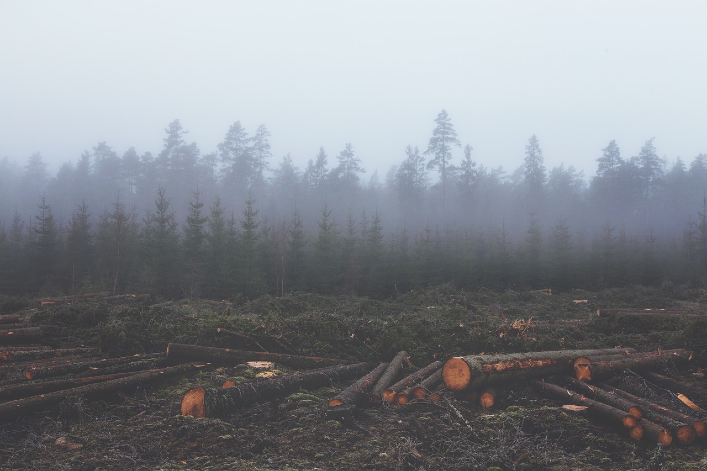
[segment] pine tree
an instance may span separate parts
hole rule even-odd
[[[57,227],[49,204],[44,194],[39,205],[39,212],[35,217],[36,224],[33,228],[32,251],[32,263],[35,285],[35,289],[41,289],[47,287],[48,284],[55,282],[56,272],[59,255],[59,232]]]
[[[90,215],[87,204],[83,200],[73,214],[68,228],[67,241],[67,248],[69,259],[70,281],[70,289],[71,293],[76,293],[80,286],[87,284],[91,284],[91,276],[92,254],[93,250],[92,241]]]
[[[259,248],[262,236],[261,222],[256,219],[260,211],[255,209],[255,200],[249,195],[240,222],[240,230],[238,239],[239,269],[239,278],[241,282],[241,292],[248,297],[252,297],[265,293],[265,282],[263,278],[263,272]]]
[[[192,297],[199,297],[204,280],[204,265],[206,238],[205,226],[208,219],[203,213],[204,204],[201,200],[201,194],[198,190],[193,194],[193,198],[189,204],[189,213],[186,219],[187,224],[184,233],[183,246],[183,250],[185,258],[185,267],[184,277],[186,285],[185,291]]]
[[[533,135],[526,146],[526,156],[524,162],[524,183],[527,189],[529,200],[531,210],[538,210],[542,200],[546,178],[546,170],[543,164],[543,157],[537,137]]]
[[[427,150],[423,153],[427,155],[432,154],[433,158],[427,164],[427,169],[432,169],[436,168],[440,173],[440,177],[441,181],[443,206],[445,206],[449,168],[452,156],[451,151],[451,146],[455,145],[461,148],[461,144],[457,137],[457,134],[445,109],[443,109],[435,120],[436,126],[429,141]]]
[[[233,251],[227,251],[227,243],[228,237],[226,223],[223,214],[223,209],[219,198],[217,196],[210,208],[210,212],[207,224],[208,228],[208,233],[206,234],[205,261],[205,280],[206,290],[209,296],[224,299],[229,296],[228,268],[230,260],[226,256]]]
[[[305,250],[307,245],[307,235],[304,230],[303,223],[297,209],[295,209],[289,228],[289,234],[286,259],[288,268],[285,279],[289,280],[289,286],[291,291],[304,291],[310,286],[306,279],[306,274],[307,268],[306,263],[307,259]]]
[[[318,226],[318,232],[317,237],[314,243],[314,263],[312,268],[313,272],[312,278],[315,289],[321,293],[330,293],[338,283],[337,245],[338,235],[336,223],[326,202],[321,212],[321,216]]]
[[[179,257],[179,239],[178,226],[174,212],[171,207],[171,200],[167,198],[165,188],[160,187],[155,202],[155,211],[148,213],[144,221],[143,236],[145,257],[151,277],[151,284],[157,293],[168,298],[179,296],[179,286],[177,272]]]

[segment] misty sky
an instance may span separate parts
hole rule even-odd
[[[654,136],[658,153],[672,162],[678,155],[688,162],[701,152],[707,152],[707,38],[707,2],[599,1],[458,1],[454,2],[382,1],[44,1],[0,0],[0,154],[21,162],[38,150],[50,164],[77,160],[81,152],[105,140],[121,155],[131,145],[139,152],[159,152],[167,123],[179,118],[189,140],[197,142],[202,153],[213,151],[236,119],[251,133],[262,123],[270,129],[274,167],[288,151],[300,169],[324,145],[332,165],[348,141],[370,173],[377,168],[382,179],[390,166],[403,160],[407,144],[426,149],[438,112],[446,108],[463,144],[474,146],[473,158],[488,167],[504,166],[509,172],[521,165],[529,136],[538,136],[548,169],[563,162],[593,175],[596,159],[610,140],[616,139],[625,158],[637,154],[644,142]],[[456,148],[454,161],[459,161],[463,151]]]

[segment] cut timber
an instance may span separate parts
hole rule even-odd
[[[416,399],[423,399],[439,385],[442,381],[442,369],[439,369],[412,389],[412,397]]]
[[[20,316],[15,314],[16,315],[0,315],[0,324],[14,324],[19,323],[21,322],[21,318]]]
[[[488,389],[483,390],[479,396],[479,404],[484,408],[490,408],[494,406],[496,402],[496,398],[497,394],[494,389],[486,388]]]
[[[657,368],[664,365],[668,361],[673,361],[677,363],[684,363],[688,361],[692,358],[692,353],[681,349],[675,350],[666,350],[649,355],[635,357],[621,358],[615,360],[611,360],[596,362],[591,362],[586,370],[576,370],[575,373],[578,379],[585,381],[595,381],[609,378],[627,369],[634,371],[643,371]]]
[[[24,372],[26,380],[33,380],[50,377],[59,376],[72,373],[79,373],[93,369],[101,369],[123,365],[138,364],[136,369],[147,369],[141,367],[146,366],[155,368],[156,364],[163,356],[162,354],[148,354],[144,355],[136,355],[125,357],[78,362],[73,362],[59,365],[37,366],[27,368]],[[120,371],[111,371],[112,374]]]
[[[645,376],[656,383],[673,390],[690,396],[694,399],[696,398],[707,402],[707,389],[682,381],[660,374],[653,372],[646,372]]]
[[[167,359],[174,362],[187,361],[204,361],[219,364],[232,365],[242,363],[246,361],[270,361],[295,368],[318,368],[342,364],[345,360],[325,358],[262,352],[256,352],[232,349],[170,343],[167,347]]]
[[[42,410],[57,404],[71,397],[80,396],[91,398],[98,396],[104,396],[108,393],[143,385],[164,379],[195,372],[200,366],[192,363],[179,365],[172,367],[151,370],[112,380],[29,397],[0,404],[0,420],[6,420],[20,416],[25,413]]]
[[[405,351],[399,351],[389,364],[374,387],[371,392],[371,398],[373,402],[380,402],[383,391],[393,384],[396,380],[406,363],[409,363],[409,354]]]
[[[443,365],[443,361],[436,361],[432,363],[412,374],[406,377],[384,390],[381,394],[381,400],[390,404],[396,403],[396,395],[408,387],[416,384],[439,369],[441,369]],[[401,405],[408,402],[406,398],[397,403]]]
[[[564,402],[569,402],[575,405],[584,406],[588,407],[588,412],[618,427],[622,427],[628,429],[635,427],[638,422],[634,416],[626,412],[601,402],[590,399],[581,394],[574,392],[553,384],[531,379],[530,384],[538,389],[547,393],[557,400]],[[666,430],[665,442],[670,433]]]
[[[94,298],[104,297],[110,294],[107,292],[100,292],[98,293],[92,293],[73,295],[60,297],[50,298],[45,298],[38,300],[40,306],[50,305],[54,305],[69,304],[86,301],[87,299]]]
[[[52,381],[37,381],[8,385],[0,388],[0,400],[12,400],[39,394],[45,394],[50,392],[73,388],[89,384],[102,382],[129,376],[136,373],[120,373],[110,375],[94,376],[82,378],[64,379]]]
[[[654,357],[660,352],[643,352],[627,351],[614,354],[591,356],[591,358],[585,357],[580,357],[574,361],[574,370],[576,378],[582,381],[587,381],[591,380],[591,373],[590,366],[592,363],[624,361],[623,360],[650,357]]]
[[[149,294],[142,294],[138,295],[134,294],[128,294],[124,295],[107,296],[102,298],[104,302],[116,304],[123,303],[132,303],[143,302],[147,303],[151,299]]]
[[[43,337],[43,331],[41,327],[27,327],[23,328],[4,330],[0,330],[0,342],[7,342],[18,341],[25,342],[29,339],[38,339]]]
[[[370,392],[378,381],[385,370],[390,363],[384,362],[353,384],[329,401],[328,405],[330,408],[346,404],[353,405],[362,404],[370,399]]]
[[[639,316],[643,315],[650,316],[678,316],[695,317],[699,315],[692,313],[687,313],[684,311],[678,310],[656,309],[633,309],[628,308],[624,309],[597,309],[597,317],[611,317],[619,315],[632,315]]]
[[[629,400],[618,396],[614,393],[607,391],[596,386],[589,385],[572,377],[570,381],[571,386],[586,395],[592,398],[605,403],[630,414],[639,419],[643,417],[642,408],[638,402]]]
[[[453,391],[460,391],[469,387],[478,388],[491,384],[556,374],[571,373],[574,361],[579,357],[604,354],[620,351],[624,351],[628,349],[600,349],[598,350],[570,350],[493,355],[473,355],[452,358],[445,363],[442,375],[445,385]]]
[[[0,360],[9,361],[24,361],[55,357],[78,356],[82,356],[95,355],[100,353],[100,349],[96,348],[82,347],[76,347],[78,348],[47,350],[48,349],[36,350],[12,351],[0,351]]]
[[[349,365],[340,365],[299,373],[288,374],[277,377],[243,382],[227,388],[212,388],[196,387],[186,392],[182,398],[181,413],[199,418],[204,417],[220,417],[257,402],[270,400],[288,395],[302,388],[312,389],[330,385],[334,381],[346,381],[358,377],[368,369],[369,365],[364,363]]]
[[[649,420],[669,428],[679,441],[684,444],[688,444],[693,442],[697,436],[704,436],[706,430],[704,421],[670,409],[643,398],[634,395],[622,390],[606,385],[602,385],[606,390],[618,396],[641,405],[642,409],[646,411],[644,415]]]

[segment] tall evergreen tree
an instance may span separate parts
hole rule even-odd
[[[427,165],[428,169],[437,169],[440,173],[442,192],[443,205],[445,205],[447,189],[447,183],[450,164],[452,157],[451,150],[451,146],[455,145],[461,148],[461,144],[457,137],[457,134],[445,109],[443,109],[438,115],[435,120],[436,126],[429,141],[427,149],[424,154],[433,156]]]
[[[543,164],[544,159],[539,144],[537,137],[533,135],[526,146],[526,154],[524,162],[524,183],[527,189],[529,200],[531,210],[538,210],[543,198],[544,188],[546,181],[546,170]]]
[[[289,281],[288,285],[291,291],[304,291],[309,286],[306,280],[306,255],[307,237],[299,211],[295,208],[289,228],[289,235],[287,249],[287,266],[288,268],[285,279]]]
[[[152,287],[159,294],[168,298],[179,296],[179,286],[177,273],[177,268],[179,260],[179,240],[178,225],[171,204],[171,200],[167,198],[165,188],[161,187],[155,200],[155,211],[148,213],[144,221],[143,236],[145,259],[147,263]]]
[[[332,212],[325,203],[321,212],[321,216],[318,226],[318,232],[317,237],[314,243],[314,263],[312,268],[313,272],[312,278],[315,289],[319,292],[324,293],[331,292],[338,283],[337,243],[338,237],[336,222],[332,215]]]
[[[206,223],[208,219],[203,213],[204,203],[201,199],[201,194],[198,190],[194,192],[193,197],[189,204],[189,213],[186,220],[187,225],[184,231],[183,247],[185,266],[184,280],[185,280],[185,291],[191,297],[199,297],[204,280],[206,233]]]
[[[91,273],[93,247],[92,242],[90,215],[85,201],[82,201],[73,214],[69,224],[66,243],[69,260],[70,280],[70,291],[75,294],[81,286],[87,284],[92,284]]]
[[[56,272],[59,255],[59,231],[54,219],[51,208],[44,194],[38,207],[39,211],[35,218],[35,224],[33,231],[34,236],[32,240],[32,265],[35,284],[35,289],[41,289],[56,281]]]

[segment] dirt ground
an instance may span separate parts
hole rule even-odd
[[[263,370],[236,366],[204,369],[197,375],[120,393],[90,402],[77,397],[69,398],[57,408],[32,413],[0,427],[0,469],[281,469],[304,470],[364,469],[599,470],[707,470],[707,440],[700,439],[694,445],[665,447],[631,440],[626,433],[580,413],[565,411],[560,404],[522,382],[500,391],[500,403],[489,410],[449,393],[442,402],[414,401],[405,406],[370,406],[359,409],[351,420],[340,421],[326,413],[326,403],[348,384],[333,384],[325,388],[294,393],[285,398],[242,409],[226,417],[197,419],[180,415],[181,395],[196,385],[219,387],[225,379],[252,379]],[[269,351],[340,358],[375,363],[390,360],[399,349],[408,351],[415,367],[462,354],[624,346],[644,350],[686,348],[696,352],[690,366],[680,370],[665,364],[663,371],[704,386],[707,344],[707,291],[668,286],[657,288],[634,287],[591,293],[580,290],[568,293],[465,291],[446,285],[381,301],[355,297],[302,294],[279,298],[266,297],[234,305],[213,306],[192,299],[159,306],[109,306],[91,303],[56,307],[35,313],[31,324],[53,326],[53,345],[100,345],[108,356],[163,351],[169,341],[255,350],[247,341],[217,333],[217,326],[245,334]],[[671,308],[702,316],[597,318],[596,309],[620,307]],[[687,411],[672,395],[628,371],[611,379],[610,383],[670,402],[671,407]],[[536,321],[550,321],[541,328],[532,327]],[[275,364],[275,373],[292,371]],[[575,319],[577,324],[556,322]]]

